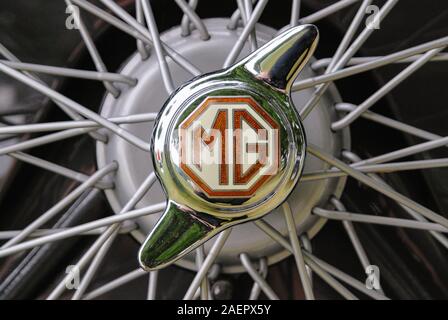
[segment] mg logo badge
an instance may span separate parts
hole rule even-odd
[[[210,198],[221,198],[250,197],[272,176],[276,174],[279,166],[279,138],[279,124],[250,97],[209,97],[204,100],[198,108],[181,123],[179,136],[180,140],[180,165],[185,174],[189,176],[195,185]]]

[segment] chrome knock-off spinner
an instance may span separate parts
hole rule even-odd
[[[140,249],[139,258],[141,266],[147,270],[159,269],[177,260],[221,231],[233,225],[262,217],[280,205],[294,188],[302,172],[305,156],[306,139],[300,118],[290,99],[290,90],[292,83],[314,52],[318,39],[318,30],[310,24],[289,29],[235,65],[225,70],[201,76],[184,85],[171,95],[157,118],[152,139],[152,152],[155,171],[168,197],[166,210]]]

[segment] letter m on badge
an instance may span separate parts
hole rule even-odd
[[[181,168],[195,186],[210,198],[250,197],[272,176],[277,173],[279,165],[280,143],[279,125],[255,100],[247,96],[242,97],[208,97],[181,123],[179,132]]]

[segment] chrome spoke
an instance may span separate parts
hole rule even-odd
[[[371,111],[367,111],[362,113],[361,117],[383,125],[412,135],[426,140],[435,140],[443,138],[442,136],[426,131],[404,123],[384,116]],[[356,106],[350,104],[342,103],[336,105],[336,110],[341,111],[350,112],[356,109]]]
[[[0,64],[0,70],[6,74],[27,85],[41,93],[59,102],[82,115],[96,122],[102,126],[108,129],[135,146],[145,151],[149,151],[149,144],[146,142],[135,136],[126,130],[111,122],[85,107],[50,88],[42,84],[38,81],[15,70],[1,63]]]
[[[73,299],[81,298],[82,293],[86,290],[95,273],[111,246],[117,234],[120,227],[120,223],[115,223],[107,228],[105,232],[103,233],[109,235],[104,240],[103,235],[98,238],[76,264],[76,268],[82,269],[93,257],[93,261],[88,270],[80,285],[83,289],[80,294],[74,294]],[[124,206],[117,216],[123,215],[134,207],[142,198],[152,186],[155,181],[155,174],[151,172],[128,202]],[[64,291],[65,287],[66,279],[64,278],[48,297],[48,299],[55,299]],[[67,278],[71,275],[67,275]]]
[[[189,36],[191,33],[190,21],[189,16],[184,13],[184,14],[181,21],[181,35],[184,37]],[[189,6],[192,10],[196,10],[197,5],[199,0],[190,0],[188,4]]]
[[[236,60],[244,46],[244,44],[252,31],[255,27],[255,25],[263,12],[265,7],[267,4],[268,0],[259,0],[256,5],[253,12],[252,16],[248,19],[247,23],[244,27],[239,37],[225,61],[223,67],[226,68],[233,64]]]
[[[64,228],[53,228],[51,229],[38,229],[29,235],[29,238],[33,238],[40,237],[67,230]],[[119,230],[119,234],[128,234],[133,231],[137,229],[137,224],[126,221]],[[0,240],[7,240],[13,238],[19,234],[23,230],[10,230],[8,231],[0,231]],[[101,227],[84,232],[79,234],[81,236],[97,236],[102,234],[106,230],[105,227]]]
[[[93,186],[100,180],[104,177],[112,172],[116,171],[118,167],[117,163],[112,163],[99,170],[67,195],[57,203],[44,213],[22,230],[20,234],[19,234],[2,245],[1,249],[7,248],[11,246],[20,242],[33,232],[51,219],[57,214],[78,198],[83,193],[87,190]]]
[[[443,168],[448,166],[448,158],[440,158],[442,159],[421,160],[401,162],[381,164],[363,165],[359,165],[355,163],[350,166],[353,167],[357,170],[364,173],[390,173],[402,171],[428,169]],[[301,182],[313,181],[337,177],[342,177],[348,174],[338,169],[333,168],[328,170],[323,170],[311,172],[304,174],[302,178],[301,177]]]
[[[80,300],[87,289],[97,270],[98,270],[115,239],[117,232],[111,234],[108,238],[101,246],[96,254],[93,258],[78,287],[72,296],[72,300]]]
[[[79,31],[82,39],[89,53],[96,68],[100,72],[107,72],[107,69],[93,41],[82,19],[80,14],[74,15],[76,24]],[[115,98],[119,96],[120,90],[116,87],[109,81],[104,81],[104,86]],[[66,5],[69,7],[73,7],[71,0],[65,0]]]
[[[10,67],[17,70],[53,75],[57,76],[78,78],[82,79],[112,82],[117,82],[126,84],[130,86],[135,86],[138,80],[132,78],[125,75],[107,72],[93,71],[52,66],[47,65],[37,64],[18,62],[13,62],[5,60],[0,59],[0,63],[1,63]]]
[[[149,57],[150,53],[150,49],[142,40],[138,39],[136,40],[137,46],[137,50],[138,50],[142,60],[146,60]],[[136,18],[137,22],[144,26],[145,22],[144,17],[142,5],[142,1],[135,1],[136,14]]]
[[[153,45],[154,39],[151,39],[150,32],[140,24],[135,19],[116,3],[110,0],[100,0],[101,4],[102,3],[124,21],[126,22],[134,29],[139,33],[145,36],[144,37],[143,41],[148,41],[149,39],[149,44]],[[193,65],[184,57],[176,52],[171,48],[161,41],[162,44],[167,54],[176,62],[182,67],[193,75],[195,76],[201,74],[200,70]],[[101,10],[97,7],[92,5],[86,5],[85,9],[89,8],[90,12],[98,14]],[[81,0],[71,0],[78,3],[87,1]],[[103,18],[108,15],[102,15]]]
[[[67,106],[59,101],[51,99],[55,104],[71,118],[75,120],[80,120],[85,119],[76,112],[72,110]],[[20,63],[21,61],[4,46],[0,42],[0,54],[4,56],[8,61],[16,63]],[[105,142],[107,141],[107,137],[97,132],[92,132],[88,134],[93,138],[99,141]],[[24,71],[24,73],[44,86],[48,86],[43,80],[31,73]]]
[[[199,16],[196,13],[184,0],[174,0],[184,13],[194,25],[199,32],[202,40],[208,40],[210,37],[206,27]]]
[[[334,277],[342,281],[370,297],[377,300],[390,300],[386,296],[374,290],[367,289],[364,283],[362,283],[354,278],[346,274],[340,270],[309,253],[304,250],[305,260],[308,264],[309,263],[313,262],[320,266],[320,267]]]
[[[372,157],[368,159],[357,162],[354,166],[357,167],[359,166],[373,164],[387,162],[413,155],[430,150],[448,145],[448,137],[443,137],[441,138],[407,147],[394,151],[377,156]]]
[[[82,257],[76,264],[76,267],[80,270],[93,258],[96,252],[100,249],[101,245],[105,243],[112,235],[114,230],[109,228],[101,235],[100,235],[93,245],[92,245]],[[59,298],[61,294],[66,290],[66,282],[67,284],[71,277],[70,273],[63,278],[52,292],[48,295],[47,300],[53,300]],[[13,247],[8,248],[4,250],[12,249]],[[22,243],[23,246],[26,243]],[[43,238],[38,238],[41,239]]]
[[[366,25],[366,26],[356,39],[352,43],[347,49],[331,70],[333,72],[338,70],[342,68],[354,55],[370,36],[375,29],[370,27]],[[319,86],[315,91],[300,113],[302,119],[306,119],[306,118],[317,104],[322,96],[326,91],[331,83],[326,83]],[[399,0],[388,0],[382,7],[378,13],[376,17],[378,22],[382,21],[396,4]]]
[[[201,300],[208,300],[209,298],[209,288],[208,277],[204,277],[201,283],[200,288],[200,296]],[[198,270],[199,270],[204,262],[205,257],[205,253],[204,246],[200,246],[196,251],[196,263]]]
[[[290,24],[291,28],[293,26],[297,26],[299,23],[300,10],[301,4],[301,0],[293,0],[292,3],[291,13]]]
[[[321,267],[311,259],[307,259],[307,263],[314,272],[325,282],[343,297],[348,300],[358,300],[358,298],[354,295],[345,287]]]
[[[104,285],[86,294],[83,298],[83,300],[89,300],[94,299],[119,287],[125,284],[145,275],[147,275],[147,272],[143,271],[143,270],[139,268],[137,269],[111,281]]]
[[[19,160],[49,171],[66,177],[82,183],[87,181],[89,178],[89,176],[79,172],[70,169],[48,161],[36,157],[25,153],[19,152],[13,152],[8,155]],[[102,189],[109,189],[113,187],[113,182],[99,181],[95,182],[94,187]]]
[[[350,59],[346,66],[352,66],[376,61],[385,57],[386,56],[373,56],[369,57],[354,57]],[[326,68],[332,60],[332,58],[323,58],[311,63],[311,68],[316,71],[322,68]],[[448,53],[439,53],[433,57],[428,61],[432,62],[441,62],[448,61]],[[423,56],[419,54],[411,57],[392,62],[394,63],[403,64],[411,63],[417,60]]]
[[[385,179],[386,174],[406,171],[448,168],[448,158],[396,161],[401,159],[448,145],[448,137],[434,133],[370,111],[375,104],[427,63],[448,61],[448,36],[389,54],[377,52],[370,56],[360,56],[365,43],[377,28],[363,23],[374,0],[340,0],[307,16],[302,16],[302,0],[292,0],[286,9],[291,11],[280,32],[292,27],[317,22],[351,6],[348,26],[333,55],[309,63],[317,75],[296,81],[290,89],[295,92],[308,89],[311,93],[300,111],[300,119],[305,120],[318,104],[328,100],[324,94],[337,81],[393,64],[403,64],[403,70],[359,104],[345,102],[333,103],[339,119],[335,121],[331,113],[330,130],[337,131],[346,128],[360,117],[424,140],[413,145],[362,160],[343,144],[337,155],[307,142],[307,153],[325,164],[325,169],[305,172],[298,183],[314,182],[331,185],[323,201],[315,201],[319,207],[311,207],[304,213],[309,220],[296,219],[287,200],[281,205],[285,224],[278,229],[258,215],[252,223],[266,235],[279,253],[292,255],[306,300],[314,300],[323,282],[345,299],[358,300],[358,293],[373,299],[388,300],[381,289],[368,289],[364,283],[314,255],[310,239],[321,226],[313,223],[328,220],[340,221],[356,254],[355,265],[366,269],[377,256],[366,250],[357,233],[358,223],[426,231],[448,249],[448,219],[415,201]],[[72,292],[66,292],[72,274],[63,274],[50,289],[47,300],[59,299],[65,292],[70,294],[72,300],[95,299],[143,276],[148,285],[145,295],[148,300],[164,297],[159,286],[165,284],[159,270],[146,272],[139,267],[98,287],[97,276],[117,237],[131,234],[139,243],[144,240],[146,230],[134,220],[165,211],[167,203],[157,203],[141,208],[135,208],[157,180],[155,172],[150,173],[125,204],[109,216],[73,226],[46,229],[46,225],[63,212],[84,193],[93,188],[104,190],[109,200],[111,192],[121,192],[121,175],[114,181],[112,174],[118,171],[119,163],[99,158],[99,170],[86,174],[22,151],[86,134],[100,142],[99,146],[106,146],[110,137],[116,135],[143,151],[151,153],[150,142],[140,138],[140,124],[164,118],[156,113],[137,114],[118,109],[113,116],[103,116],[110,110],[108,105],[83,105],[48,84],[46,79],[55,80],[59,77],[80,79],[84,81],[100,81],[106,89],[106,96],[122,107],[129,94],[140,94],[136,78],[154,80],[132,72],[108,71],[86,19],[74,14],[75,23],[93,66],[92,70],[35,63],[22,62],[0,43],[0,72],[37,92],[41,96],[54,103],[72,119],[67,121],[28,123],[24,121],[40,115],[40,107],[26,112],[30,117],[25,117],[18,111],[23,110],[21,99],[13,111],[0,112],[0,154],[13,164],[18,160],[72,180],[73,187],[46,211],[22,229],[0,231],[0,258],[5,257],[71,237],[82,236],[84,240],[93,241],[72,263],[82,274],[80,285]],[[209,35],[221,30],[222,21],[211,27],[209,19],[203,21],[196,10],[199,0],[175,0],[170,4],[182,17],[177,30],[182,37],[173,38],[171,31],[161,33],[151,0],[135,0],[135,8],[115,0],[64,0],[67,6],[76,5],[84,10],[83,14],[90,14],[130,36],[136,55],[131,62],[141,63],[155,53],[146,63],[157,60],[156,75],[163,83],[162,96],[171,95],[179,84],[175,70],[181,68],[195,78],[203,72],[188,59],[193,50],[181,50],[180,42],[197,41],[205,48],[217,41]],[[180,260],[179,265],[196,271],[183,299],[214,300],[211,288],[221,272],[246,272],[252,279],[249,300],[257,300],[262,292],[270,299],[277,300],[279,296],[267,281],[270,263],[276,262],[277,256],[266,255],[271,247],[252,253],[252,249],[238,249],[236,265],[221,265],[220,255],[226,257],[232,248],[225,247],[232,230],[217,224],[219,233],[210,228],[213,237],[207,246],[203,243],[195,247],[196,260],[190,255]],[[235,0],[237,8],[229,19],[227,34],[237,39],[225,58],[223,68],[231,67],[248,47],[251,53],[269,38],[270,27],[258,23],[269,0]],[[350,177],[392,200],[411,217],[385,213],[381,216],[372,213],[352,212],[340,200],[344,177]],[[391,11],[399,0],[385,0],[371,23],[380,23]],[[341,177],[341,183],[332,190],[337,181],[317,181]],[[122,71],[134,67],[130,63]],[[132,123],[139,130],[130,130]],[[189,207],[191,203],[185,202],[182,206]],[[114,147],[112,138],[108,147]],[[179,52],[191,52],[185,56]]]
[[[99,219],[73,227],[67,228],[65,230],[30,240],[22,242],[5,249],[0,249],[0,258],[22,251],[38,246],[51,242],[58,241],[70,237],[76,236],[85,232],[106,226],[112,225],[116,223],[134,219],[147,215],[162,212],[165,208],[166,204],[164,202],[142,208],[129,211],[128,212]]]
[[[381,57],[375,60],[350,67],[335,71],[319,76],[314,77],[307,79],[296,81],[292,87],[292,91],[297,91],[323,84],[371,70],[390,64],[405,60],[422,52],[423,52],[448,45],[448,37],[445,37],[409,48],[392,54]]]
[[[156,298],[157,287],[158,277],[159,271],[153,271],[149,273],[148,287],[147,300],[155,300]]]
[[[208,271],[209,271],[220,252],[231,232],[231,229],[226,229],[217,236],[217,238],[200,269],[197,272],[186,293],[183,300],[191,300],[198,289],[202,281],[207,275]]]
[[[411,64],[391,80],[363,102],[357,108],[346,115],[341,119],[333,123],[330,127],[334,130],[340,130],[349,125],[358,118],[360,115],[371,107],[388,93],[405,80],[411,75],[418,70],[432,58],[444,49],[444,47],[441,48],[433,49],[429,51],[423,55],[421,57]]]
[[[445,247],[448,249],[448,238],[442,234],[434,231],[430,231],[430,234]],[[420,214],[412,210],[405,206],[401,205],[400,205],[410,216],[419,221],[426,222],[428,221]],[[352,152],[346,151],[343,152],[343,157],[352,162],[357,162],[361,161],[361,158]],[[388,185],[385,181],[375,174],[370,174],[370,176],[378,181],[388,188],[393,189],[392,187]]]
[[[314,13],[304,17],[299,20],[299,24],[301,24],[314,23],[331,15],[357,2],[361,0],[340,0],[335,3],[324,8]]]
[[[66,139],[73,137],[90,132],[95,129],[91,129],[83,128],[78,129],[71,129],[58,132],[35,138],[0,148],[0,155],[8,154],[44,145],[54,142]]]
[[[328,73],[333,70],[333,69],[349,46],[355,34],[362,22],[365,17],[367,7],[371,4],[372,0],[363,0],[360,6],[344,36],[330,62],[325,72]]]
[[[240,255],[240,259],[242,264],[248,273],[259,286],[269,299],[274,300],[279,300],[279,298],[264,278],[260,276],[260,275],[252,264],[249,257],[246,253],[241,253]]]
[[[244,25],[246,25],[252,14],[252,1],[250,0],[237,0],[237,4],[240,12],[244,13],[241,16]],[[255,51],[257,48],[257,43],[255,26],[249,37],[250,44],[251,48],[251,51]]]
[[[150,32],[157,58],[161,74],[166,90],[169,96],[174,90],[174,86],[172,78],[163,50],[159,34],[152,9],[149,0],[136,0],[141,1],[145,18]]]
[[[80,120],[76,121],[63,121],[57,122],[41,123],[18,125],[0,127],[0,135],[7,134],[15,134],[26,133],[39,132],[54,131],[71,129],[84,128],[84,129],[91,128],[100,128],[101,126],[97,122],[90,120]],[[144,113],[132,115],[111,118],[106,119],[112,123],[121,124],[127,124],[147,122],[153,121],[157,115],[156,113]]]
[[[326,282],[343,296],[348,299],[356,299],[356,297],[352,294],[331,276],[332,275],[336,277],[335,272],[339,277],[336,278],[345,279],[346,284],[347,281],[355,285],[354,286],[359,289],[359,284],[357,280],[346,275],[341,272],[333,267],[333,268],[328,268],[324,270],[321,265],[316,263],[311,259],[309,257],[310,253],[303,249],[304,259],[306,264],[311,267],[314,272],[315,272]],[[274,228],[263,220],[259,220],[255,222],[258,227],[270,237],[290,252],[293,253],[293,249],[286,239]],[[373,297],[377,298],[385,298],[384,295],[374,292],[376,293],[372,293]],[[334,272],[331,272],[327,269],[329,269]]]
[[[254,224],[261,230],[274,240],[284,247],[284,248],[292,253],[293,253],[293,249],[291,245],[283,236],[278,230],[273,227],[263,219],[261,219],[254,222]]]
[[[290,240],[292,247],[296,265],[301,282],[304,290],[305,296],[307,300],[314,300],[314,294],[309,276],[306,269],[301,247],[299,239],[297,235],[294,219],[288,202],[285,202],[282,206],[283,211],[289,235]]]
[[[442,225],[443,226],[448,227],[448,220],[442,216],[423,206],[397,192],[393,190],[385,189],[382,184],[369,177],[330,155],[319,149],[318,147],[309,145],[307,149],[310,153],[323,161],[328,163],[338,168],[362,183],[403,205],[421,214],[427,218]]]
[[[359,238],[351,221],[343,220],[342,223],[347,234],[359,259],[362,266],[364,270],[371,264],[366,252]],[[330,200],[337,210],[342,212],[347,210],[344,206],[341,201],[334,197]]]
[[[266,258],[263,258],[259,259],[259,269],[258,271],[261,277],[265,279],[266,279],[268,272],[268,267]],[[253,285],[250,293],[249,300],[257,300],[261,291],[261,287],[260,286],[256,281]]]
[[[425,222],[405,219],[398,218],[384,217],[363,214],[353,213],[345,211],[338,211],[330,210],[319,208],[314,208],[313,213],[319,216],[335,220],[339,220],[357,222],[367,223],[372,224],[379,224],[389,226],[418,229],[430,231],[436,231],[446,233],[448,232],[448,228],[436,223]]]

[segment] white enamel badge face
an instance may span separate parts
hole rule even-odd
[[[209,198],[236,197],[250,197],[272,176],[277,174],[279,165],[279,124],[250,97],[214,97],[205,99],[203,103],[186,119],[182,123],[180,127],[180,159],[182,171],[194,182],[195,186],[204,192]]]

